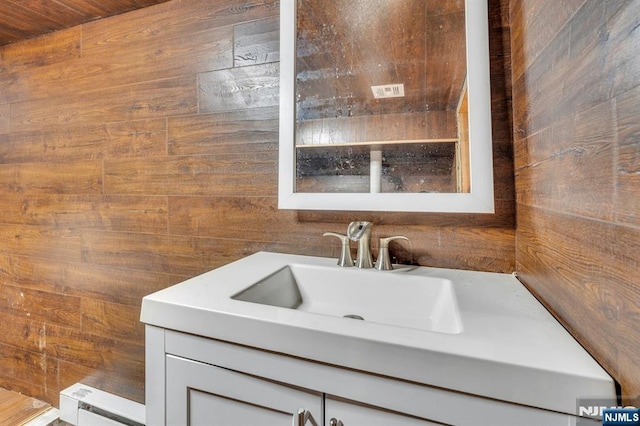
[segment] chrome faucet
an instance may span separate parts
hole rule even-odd
[[[370,249],[371,230],[373,226],[373,222],[361,221],[355,221],[350,223],[347,229],[347,236],[353,241],[358,241],[358,247],[355,265],[359,268],[373,268],[373,261]]]
[[[375,269],[382,271],[389,271],[394,269],[391,261],[391,257],[389,253],[388,244],[392,241],[397,239],[410,240],[404,236],[392,236],[394,237],[380,238],[380,241],[378,253],[378,258],[375,264]]]

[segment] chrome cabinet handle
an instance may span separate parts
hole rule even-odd
[[[331,426],[344,426],[343,422],[334,418],[331,418],[329,424]]]
[[[294,416],[294,423],[293,421],[294,426],[305,426],[308,422],[313,426],[319,426],[309,411],[304,409],[299,409],[297,413]]]

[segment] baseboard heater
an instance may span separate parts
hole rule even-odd
[[[76,383],[60,393],[60,419],[74,426],[145,426],[145,405],[118,396],[80,383]]]

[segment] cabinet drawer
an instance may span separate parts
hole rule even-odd
[[[166,360],[166,421],[168,426],[216,426],[291,425],[295,414],[301,409],[308,410],[320,425],[323,408],[323,402],[320,394],[303,390],[218,367],[178,357],[167,355]]]
[[[375,407],[343,400],[336,399],[326,396],[325,403],[326,417],[330,419],[333,418],[340,421],[345,426],[357,426],[361,425],[374,426],[435,426],[442,425],[442,423],[435,423],[422,419],[393,412]]]

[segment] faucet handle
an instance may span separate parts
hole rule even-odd
[[[342,267],[350,267],[354,266],[354,262],[352,257],[350,248],[349,236],[331,232],[325,232],[322,236],[330,236],[335,237],[341,240],[341,252],[337,264]]]
[[[402,236],[391,236],[393,237],[380,238],[378,257],[375,264],[375,269],[382,271],[393,270],[393,267],[391,263],[390,256],[388,248],[388,244],[393,240],[400,239],[409,240],[409,238]]]

